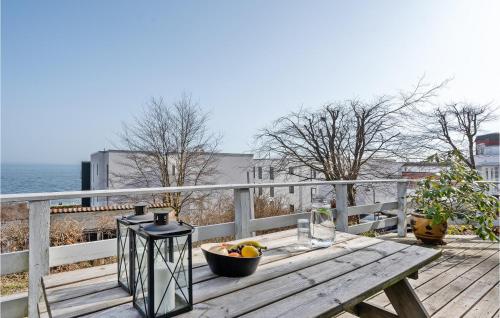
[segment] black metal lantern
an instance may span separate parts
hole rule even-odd
[[[153,216],[151,213],[147,213],[147,204],[138,204],[134,206],[135,214],[127,216],[124,216],[117,218],[117,253],[118,275],[118,282],[121,287],[131,294],[133,294],[133,285],[134,267],[133,256],[134,232],[130,230],[130,227],[137,224],[153,222]]]
[[[193,227],[181,221],[169,223],[168,212],[154,213],[154,224],[144,224],[131,228],[136,233],[134,254],[136,269],[134,277],[134,292],[133,303],[135,308],[145,317],[171,317],[192,310],[193,305],[192,288],[192,237]]]

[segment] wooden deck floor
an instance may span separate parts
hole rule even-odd
[[[479,318],[494,317],[500,317],[499,311],[500,307],[499,290],[499,244],[468,236],[449,236],[446,240],[448,244],[441,247],[433,247],[443,249],[442,256],[419,271],[418,280],[409,280],[429,314],[433,317],[475,317]],[[381,306],[393,312],[392,307],[384,293],[380,293],[366,301]],[[378,238],[410,244],[420,244],[411,234],[406,238],[397,238],[393,233]],[[348,313],[343,313],[337,318],[346,318],[357,317]]]

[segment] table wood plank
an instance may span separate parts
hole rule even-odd
[[[261,283],[235,291],[219,297],[200,303],[196,304],[193,311],[185,314],[181,317],[232,317],[244,314],[253,310],[280,300],[299,292],[307,288],[312,287],[349,272],[355,270],[361,266],[375,262],[382,259],[387,256],[408,248],[408,246],[391,242],[380,242],[365,248],[362,248],[354,252],[338,256],[323,262],[306,266],[299,270],[294,269],[287,274],[273,279],[268,279],[264,280],[260,279]],[[300,261],[294,262],[294,256],[290,260],[290,266]],[[229,286],[231,280],[226,280]],[[242,286],[249,286],[249,284],[242,284]],[[286,268],[286,266],[281,266],[278,268]]]
[[[381,260],[359,268],[344,275],[298,293],[277,302],[248,313],[242,317],[304,317],[331,316],[341,312],[345,308],[351,307],[365,299],[374,293],[397,282],[440,256],[440,251],[413,246],[409,246],[408,248],[384,258]]]
[[[116,275],[117,267],[117,263],[81,269],[79,270],[48,275],[43,278],[44,285],[49,295],[59,287],[65,289],[66,287],[90,285],[87,287],[88,293],[105,289],[109,287],[107,283],[105,288],[102,286],[97,286],[99,283],[107,282],[110,275]],[[280,254],[272,251],[290,245],[293,240],[296,239],[296,230],[286,230],[288,231],[277,232],[258,237],[252,238],[262,242],[269,246],[270,253],[269,257],[264,256],[261,262],[264,264],[279,258],[274,254]],[[193,277],[199,276],[198,280],[207,279],[215,276],[206,274],[211,271],[207,266],[205,258],[200,248],[194,248],[193,255],[199,257],[198,268],[193,269]],[[340,234],[341,240],[354,239],[355,235],[345,234]],[[64,297],[65,292],[59,292],[58,298],[53,301],[60,301],[60,297]],[[65,294],[69,294],[67,298],[72,298],[71,289]],[[81,295],[85,294],[84,289],[77,294]],[[93,290],[91,285],[95,283],[94,289]],[[234,241],[236,242],[245,240],[246,239]]]
[[[300,250],[296,248],[296,244],[297,240],[295,236],[277,239],[273,242],[269,242],[270,248],[264,251],[259,264],[260,266],[296,255],[304,254],[311,250]],[[214,274],[213,274],[208,266],[208,265],[193,269],[193,281],[197,283],[218,277]],[[339,233],[338,237],[335,243],[340,243],[355,239],[358,237],[356,236],[345,233]]]
[[[133,296],[129,296],[122,288],[117,287],[117,288],[99,292],[92,294],[69,299],[59,302],[52,303],[50,307],[53,318],[63,318],[76,317],[88,313],[90,313],[122,304],[131,302]]]
[[[359,236],[358,238],[342,243],[334,244],[331,248],[313,250],[307,253],[300,254],[261,266],[254,274],[246,277],[237,278],[225,277],[218,277],[214,279],[193,285],[193,292],[194,302],[197,303],[226,294],[231,293],[237,290],[253,285],[309,267],[313,265],[345,255],[357,250],[364,249],[375,244],[381,243],[381,241]]]
[[[283,262],[276,265],[269,265],[274,261],[286,258],[295,255],[299,255],[307,253],[313,253],[312,256],[307,257],[301,256],[304,261],[316,257],[318,262],[335,257],[335,256],[351,252],[373,244],[381,242],[370,238],[356,236],[348,234],[339,233],[339,242],[334,243],[336,247],[333,254],[329,251],[324,249],[318,250],[296,251],[294,245],[295,236],[283,238],[277,240],[287,240],[278,244],[286,243],[290,249],[278,248],[265,252],[263,257],[264,265],[259,267],[259,271],[262,271],[264,275],[261,279],[265,279],[266,270],[273,275],[279,275],[280,272],[274,269],[281,267],[289,262]],[[82,281],[62,286],[54,287],[48,289],[49,297],[52,301],[58,301],[60,302],[64,300],[91,294],[115,287],[116,275],[109,275],[89,280]],[[205,268],[209,271],[208,266],[203,266],[192,271],[201,270]],[[296,264],[298,265],[307,266],[304,262]],[[284,272],[290,272],[294,268],[289,268]],[[271,252],[273,251],[279,252],[281,255]],[[347,243],[347,241],[355,241],[352,243]],[[255,279],[255,274],[250,278]],[[220,277],[213,276],[216,279]]]
[[[137,310],[133,307],[132,303],[127,303],[118,306],[106,309],[96,312],[80,316],[83,318],[142,318]]]
[[[46,289],[46,293],[49,303],[52,303],[65,300],[69,298],[80,297],[88,294],[92,294],[98,292],[118,287],[117,278],[116,274],[115,274],[105,276],[61,286],[56,287],[48,289]]]
[[[256,240],[267,246],[270,249],[284,246],[283,243],[288,241],[287,239],[297,238],[297,229],[292,229],[290,230],[276,232],[254,237],[229,241],[235,243],[242,242],[248,240]],[[193,264],[193,268],[207,265],[204,255],[200,248],[193,248],[192,253]],[[284,241],[280,239],[285,239]]]

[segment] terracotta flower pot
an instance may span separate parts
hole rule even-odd
[[[410,223],[414,234],[417,239],[419,239],[426,244],[431,244],[435,245],[442,244],[446,243],[442,240],[446,234],[447,230],[447,222],[439,224],[432,224],[432,220],[427,218],[424,214],[416,213],[414,211],[411,215]]]

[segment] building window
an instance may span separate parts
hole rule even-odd
[[[246,175],[247,181],[247,183],[250,183],[250,173],[251,172],[247,171]]]
[[[171,166],[172,170],[172,175],[175,176],[176,170],[176,168],[174,164]]]
[[[253,179],[257,178],[256,177],[256,167],[253,167]]]
[[[109,164],[106,164],[106,187],[109,188]]]
[[[98,168],[98,164],[96,164],[96,175],[98,176],[99,169]]]
[[[289,193],[292,194],[294,193],[294,186],[289,186]]]
[[[262,167],[258,167],[258,179],[262,179]]]
[[[312,179],[316,179],[316,170],[312,169],[311,170],[311,177]]]
[[[484,154],[485,146],[486,145],[482,143],[478,143],[477,145],[476,143],[476,154],[479,155]]]
[[[314,198],[316,195],[316,188],[311,188],[311,202],[313,202]]]
[[[258,188],[258,194],[260,197],[263,193],[263,190],[260,186],[260,188]]]
[[[294,168],[293,167],[289,167],[289,174],[294,174]]]
[[[498,181],[499,177],[499,167],[495,167],[494,170],[494,179]]]
[[[274,180],[274,169],[275,168],[271,167],[269,169],[270,180]]]
[[[270,187],[270,197],[274,197],[274,187]]]
[[[294,210],[294,206],[295,205],[291,204],[289,206],[289,211],[290,213],[294,213],[295,209]]]

